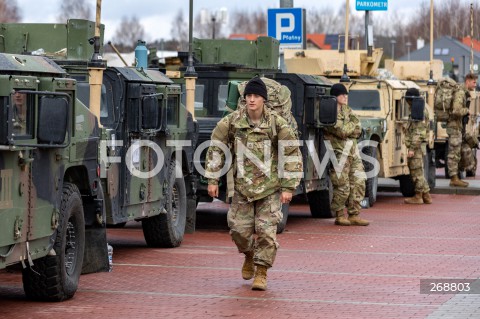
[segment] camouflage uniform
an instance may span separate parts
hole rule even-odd
[[[470,94],[463,83],[460,89],[454,94],[454,100],[452,106],[452,111],[447,122],[448,146],[447,164],[450,177],[458,175],[459,165],[462,156],[461,151],[469,146],[466,143],[464,137],[464,130],[462,121],[464,116],[468,114],[469,110]]]
[[[424,176],[424,169],[423,165],[424,157],[426,154],[426,145],[429,115],[426,107],[424,113],[424,121],[412,121],[410,118],[406,128],[405,137],[405,144],[408,150],[414,152],[414,157],[407,157],[407,162],[413,182],[414,182],[416,193],[426,193],[430,191],[429,186]]]
[[[275,112],[265,107],[262,118],[258,126],[253,125],[249,119],[245,110],[238,110],[221,119],[214,130],[211,139],[226,144],[233,153],[233,166],[235,182],[233,200],[227,216],[231,236],[239,251],[243,253],[255,250],[254,260],[255,264],[272,267],[278,246],[276,240],[276,233],[277,225],[283,218],[280,201],[280,192],[287,191],[293,194],[301,179],[294,177],[281,177],[278,173],[278,142],[282,140],[296,140],[294,132],[284,119]],[[224,166],[225,156],[218,146],[212,145],[208,150],[206,158],[206,176],[209,180],[209,184],[218,184],[218,179],[213,177],[213,173],[218,171]],[[235,156],[242,145],[262,162],[267,162],[266,166],[270,165],[270,174],[266,174],[249,159],[245,157],[243,166],[239,167]],[[295,156],[300,160],[295,162],[286,162],[284,167],[285,173],[302,173],[301,153],[298,146],[286,146],[284,156]],[[271,142],[270,158],[265,158],[264,142]],[[254,231],[257,235],[256,242],[253,237]],[[275,130],[271,127],[275,122]]]
[[[341,211],[346,207],[349,215],[358,215],[361,208],[360,202],[365,197],[365,185],[366,177],[363,164],[358,151],[357,140],[361,132],[361,128],[360,121],[353,113],[350,107],[346,105],[342,105],[341,110],[338,112],[336,126],[325,128],[325,140],[330,141],[338,162],[340,162],[342,156],[348,156],[342,171],[338,176],[333,166],[330,170],[330,176],[333,186],[333,197],[331,205],[331,209],[336,212]],[[348,143],[353,146],[347,150],[345,147]]]

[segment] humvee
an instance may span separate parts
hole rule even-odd
[[[359,145],[363,153],[377,159],[380,165],[378,174],[367,179],[366,186],[366,205],[372,205],[376,202],[378,183],[378,177],[398,179],[402,194],[409,197],[415,194],[407,163],[407,152],[404,142],[404,131],[406,127],[409,115],[408,105],[405,100],[405,93],[408,88],[420,88],[414,81],[384,79],[379,76],[378,69],[383,50],[378,48],[372,50],[372,55],[368,54],[367,50],[349,50],[347,59],[349,82],[343,82],[349,89],[349,105],[358,116],[361,122],[363,131]],[[337,50],[297,50],[289,49],[284,51],[286,67],[288,72],[299,72],[324,76],[333,82],[339,82],[344,72],[345,53]],[[433,143],[430,142],[425,159],[425,175],[431,188],[435,183],[435,173]],[[364,161],[365,169],[368,174],[374,167],[371,163]],[[433,133],[428,137],[432,139]],[[432,126],[430,131],[434,132]]]
[[[62,188],[68,198],[81,198],[85,212],[85,224],[90,227],[97,225],[123,225],[129,221],[141,221],[147,245],[158,247],[175,247],[181,244],[185,230],[193,232],[195,224],[195,195],[196,179],[193,173],[193,147],[196,142],[198,129],[181,101],[180,86],[176,85],[161,72],[144,68],[105,68],[101,60],[103,49],[103,25],[100,36],[96,35],[94,22],[72,18],[66,24],[18,23],[1,24],[0,31],[3,43],[0,51],[7,52],[5,62],[25,67],[25,61],[34,61],[37,68],[31,78],[15,70],[4,77],[7,84],[1,87],[6,92],[3,99],[6,106],[11,105],[11,90],[23,88],[24,82],[34,86],[28,90],[37,111],[31,117],[32,134],[27,137],[12,137],[11,128],[4,133],[4,150],[15,153],[9,159],[9,165],[17,164],[19,172],[1,170],[6,177],[2,182],[11,183],[8,200],[22,200],[27,208],[16,205],[9,218],[11,233],[19,233],[19,242],[33,236],[42,236],[45,245],[51,245],[51,234],[56,226],[62,207]],[[8,255],[17,246],[25,260],[34,252],[39,256],[55,253],[50,249],[30,244],[16,246],[10,235],[2,253]],[[101,58],[94,69],[102,72],[98,81],[101,91],[97,103],[90,100],[92,91],[89,85],[89,59],[95,52]],[[26,217],[40,223],[39,215],[32,212],[41,201],[34,199],[41,194],[52,202],[48,220],[42,220],[40,233]],[[49,132],[61,124],[56,115],[63,109],[69,139],[60,141],[57,135],[50,137]],[[81,248],[87,251],[96,248],[98,240],[74,246],[78,248],[77,258],[80,262]],[[42,180],[40,189],[33,193],[30,185],[32,176]],[[38,141],[39,128],[45,129],[47,135]],[[107,243],[104,237],[105,263],[108,268]],[[40,125],[37,113],[43,110],[42,119],[48,124]],[[49,67],[45,77],[41,77],[41,66]],[[33,92],[47,90],[65,92],[68,94]],[[69,170],[72,162],[85,167]],[[44,169],[53,166],[40,175],[37,163]],[[31,55],[27,57],[12,58],[20,54]],[[5,118],[12,115],[11,106]],[[24,182],[18,184],[20,174]],[[78,221],[78,226],[73,223],[79,229],[83,224]],[[91,42],[97,46],[94,52]],[[45,106],[44,100],[53,106]]]
[[[18,264],[22,265],[23,286],[27,297],[35,300],[61,301],[72,297],[77,290],[80,272],[108,271],[107,245],[101,181],[97,169],[100,133],[97,118],[78,98],[78,82],[63,69],[48,58],[0,52],[0,118],[3,124],[0,128],[0,269]]]
[[[415,81],[427,95],[429,110],[433,113],[434,98],[437,81],[442,78],[444,65],[442,60],[433,60],[431,64],[429,61],[401,61],[385,60],[385,68],[395,75],[397,78],[402,79]],[[446,123],[435,120],[434,126],[435,130],[434,148],[435,152],[435,162],[437,168],[444,168],[445,172],[445,177],[449,178],[447,163],[448,145],[448,136],[446,132]],[[473,92],[471,92],[474,101],[470,103],[470,115],[469,120],[466,126],[466,132],[469,132],[472,136],[479,135],[479,131],[478,118],[480,118],[480,101]],[[477,162],[476,149],[473,149],[475,164],[473,169],[465,171],[466,176],[472,177],[476,175]],[[430,70],[432,70],[432,80],[430,80]]]
[[[321,128],[325,125],[319,115],[319,103],[332,83],[327,78],[303,74],[284,73],[278,68],[279,50],[278,39],[260,36],[256,41],[240,40],[216,40],[194,39],[193,46],[195,73],[199,76],[196,83],[195,106],[195,116],[200,128],[197,146],[204,145],[209,140],[212,131],[221,117],[227,114],[228,84],[232,81],[246,81],[257,75],[270,78],[288,87],[291,91],[292,107],[292,112],[297,122],[300,139],[303,141],[302,152],[304,167],[304,176],[296,192],[297,198],[304,196],[308,199],[312,216],[319,218],[328,218],[332,217],[330,206],[331,197],[329,177],[326,169],[316,169],[315,162],[320,163],[324,158],[326,151],[323,141],[323,132]],[[179,52],[179,57],[167,65],[166,74],[170,76],[175,82],[183,85],[184,80],[182,75],[185,71],[186,55]],[[207,179],[200,175],[200,181],[198,185],[197,194],[198,201],[209,202],[213,200],[207,193]],[[220,182],[220,200],[227,201],[226,182],[224,178]],[[289,205],[283,205],[284,220],[278,225],[278,232],[283,231],[287,220]],[[206,149],[204,148],[199,161],[203,168]]]

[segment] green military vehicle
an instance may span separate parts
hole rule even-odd
[[[59,301],[71,298],[77,290],[80,272],[108,271],[108,263],[105,220],[101,182],[98,173],[98,150],[100,131],[96,117],[78,98],[78,82],[51,60],[45,57],[0,53],[0,119],[2,123],[0,133],[0,269],[18,264],[22,265],[23,286],[27,297],[38,300]],[[9,38],[2,34],[4,41]]]
[[[7,218],[2,227],[8,223],[3,232],[1,259],[11,255],[16,261],[55,254],[51,249],[57,224],[60,220],[62,209],[73,200],[77,211],[81,211],[83,202],[85,225],[101,227],[105,238],[105,225],[123,225],[129,221],[141,221],[147,245],[158,247],[175,247],[181,244],[185,231],[193,231],[195,224],[195,198],[196,178],[193,172],[193,152],[198,133],[197,127],[181,102],[181,88],[159,71],[140,68],[104,68],[101,59],[103,44],[103,26],[97,29],[94,22],[73,19],[64,24],[1,24],[0,33],[3,43],[0,50],[6,52],[4,60],[7,65],[16,65],[18,69],[3,77],[6,84],[2,86],[4,104],[9,113],[4,113],[4,120],[11,116],[12,89],[27,89],[35,109],[29,121],[33,131],[26,137],[15,137],[12,132],[13,128],[4,129],[2,155],[9,167],[2,167],[2,186],[2,192],[11,213],[1,215]],[[81,238],[79,229],[84,226],[75,210],[77,220],[68,223],[68,234],[74,237],[76,230],[80,234],[61,247],[69,259],[65,261],[66,266],[79,260],[80,264],[67,270],[69,277],[78,273],[84,248],[86,259],[91,255],[89,251],[102,245],[108,269],[107,246],[106,239],[76,244]],[[64,126],[68,128],[65,141],[52,133]],[[89,85],[93,78],[99,88],[98,103],[89,97],[95,94],[95,88]],[[37,61],[31,77],[26,72],[29,60]],[[64,93],[37,93],[29,91],[64,91]],[[43,247],[32,242],[37,237],[42,239]],[[92,64],[89,60],[93,54],[100,58]],[[37,188],[33,189],[36,179],[40,181]],[[46,132],[37,138],[41,128]],[[61,116],[66,117],[62,126]],[[42,65],[47,71],[41,73]],[[21,58],[19,54],[30,54]],[[11,154],[8,158],[3,153]]]
[[[331,194],[327,168],[328,157],[323,161],[326,151],[323,141],[322,126],[328,124],[334,124],[336,115],[333,120],[323,118],[323,114],[336,114],[336,106],[329,110],[325,108],[325,113],[319,112],[319,104],[331,85],[330,81],[325,78],[302,74],[284,73],[278,69],[279,53],[279,44],[276,39],[269,37],[258,37],[257,41],[237,40],[212,40],[194,39],[193,46],[195,71],[197,75],[195,99],[195,115],[200,127],[197,152],[202,151],[199,157],[200,165],[204,167],[206,148],[212,131],[221,117],[227,113],[228,84],[232,81],[246,81],[257,75],[272,79],[287,87],[291,90],[292,112],[297,122],[300,139],[303,143],[301,147],[304,166],[304,176],[296,193],[299,198],[302,194],[307,197],[313,217],[327,218],[332,217],[330,209]],[[186,60],[186,54],[179,53],[178,61],[171,66],[167,66],[166,74],[170,76],[175,82],[183,85]],[[212,200],[207,191],[207,179],[200,173],[200,180],[197,191],[197,200],[208,202]],[[220,200],[227,201],[225,175],[220,184]],[[288,216],[288,205],[283,205],[284,218],[278,228],[279,233],[284,230]]]
[[[415,194],[407,163],[407,151],[404,140],[404,134],[409,115],[409,110],[405,99],[406,89],[411,88],[421,89],[414,81],[388,79],[380,77],[378,73],[378,67],[383,51],[375,48],[370,56],[366,50],[349,50],[347,60],[344,53],[337,50],[285,50],[285,62],[288,72],[300,72],[317,75],[322,75],[334,82],[339,82],[344,72],[345,61],[348,66],[347,74],[350,80],[349,82],[342,82],[349,88],[349,96],[348,103],[359,117],[363,130],[359,145],[363,153],[377,159],[379,166],[379,173],[368,178],[366,184],[366,198],[368,202],[363,206],[372,205],[376,202],[379,177],[388,178],[399,180],[400,190],[404,196],[410,197]],[[433,146],[433,129],[431,125],[425,163],[425,176],[431,188],[435,187],[435,166]],[[374,167],[373,163],[364,160],[365,169],[368,174]]]

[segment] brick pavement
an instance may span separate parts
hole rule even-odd
[[[311,219],[306,205],[294,205],[285,232],[279,236],[280,247],[274,267],[269,272],[268,290],[264,292],[250,290],[251,281],[244,281],[239,274],[243,256],[237,253],[226,228],[225,205],[221,203],[203,204],[199,207],[199,229],[193,234],[186,235],[181,247],[173,249],[151,249],[146,247],[140,224],[129,224],[123,229],[109,229],[109,241],[114,248],[114,270],[110,273],[101,273],[82,276],[79,290],[73,299],[62,303],[39,303],[26,301],[21,286],[21,274],[0,272],[0,303],[2,307],[2,318],[103,318],[353,318],[478,318],[480,313],[480,295],[420,294],[419,279],[437,278],[480,279],[480,196],[433,195],[434,205],[412,206],[403,204],[403,198],[397,193],[381,193],[374,207],[364,210],[362,215],[373,222],[369,227],[345,227],[335,226],[332,219]]]

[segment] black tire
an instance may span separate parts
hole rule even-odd
[[[378,184],[378,173],[375,176],[367,179],[365,187],[365,197],[368,198],[369,204],[368,206],[371,207],[375,203],[377,198]],[[377,148],[369,146],[365,148],[364,154],[377,159]],[[363,163],[365,172],[369,172],[373,170],[373,164],[369,162],[365,161]]]
[[[283,217],[279,224],[277,225],[277,229],[276,233],[278,234],[282,233],[285,229],[287,222],[289,212],[289,208],[290,204],[280,204],[282,205],[281,209],[283,214]]]
[[[427,154],[424,158],[424,176],[428,184],[430,189],[434,189],[436,186],[436,174],[435,155],[435,151],[433,150],[427,150]]]
[[[412,179],[410,175],[403,175],[399,177],[400,186],[400,190],[403,196],[406,197],[413,197],[415,194],[415,187]]]
[[[53,248],[56,254],[55,256],[46,256],[40,259],[35,260],[33,268],[28,267],[22,271],[23,279],[23,284],[26,295],[29,299],[47,301],[62,301],[73,297],[78,287],[79,279],[82,269],[85,244],[85,227],[83,207],[80,193],[76,185],[69,183],[64,183],[59,219]]]
[[[172,160],[169,165],[168,182],[166,197],[166,206],[165,204],[166,213],[162,213],[142,220],[142,225],[144,236],[148,246],[153,247],[171,248],[178,247],[181,243],[183,239],[185,231],[187,210],[186,191],[185,182],[180,168],[177,168],[181,177],[175,178],[176,165],[176,161]]]
[[[332,218],[333,216],[331,209],[331,201],[330,190],[318,190],[307,193],[308,202],[310,207],[311,214],[313,218]]]

